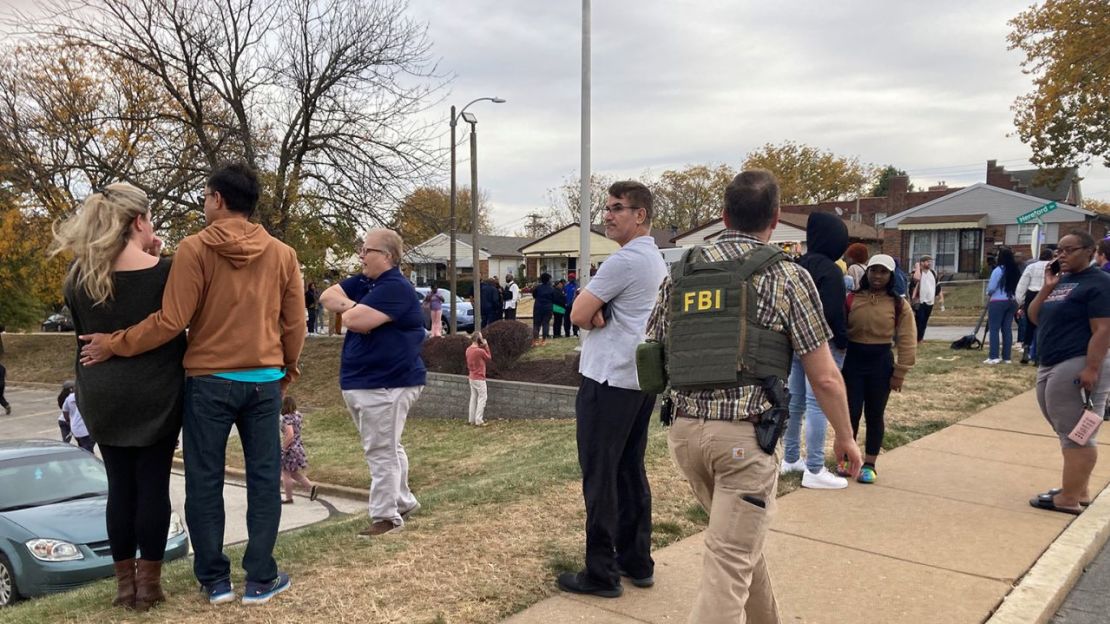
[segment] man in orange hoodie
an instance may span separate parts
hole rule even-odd
[[[226,444],[233,424],[242,442],[246,469],[248,542],[243,561],[247,581],[242,603],[261,604],[290,586],[288,575],[279,571],[273,556],[280,518],[280,448],[278,418],[284,389],[298,376],[298,360],[307,331],[303,284],[295,251],[249,220],[260,196],[256,172],[241,163],[222,166],[210,175],[202,198],[207,227],[180,242],[165,288],[161,309],[130,328],[110,334],[85,334],[81,363],[87,366],[118,356],[135,356],[169,341],[188,326],[188,346],[184,359],[187,378],[183,419],[186,490],[185,513],[195,554],[194,572],[211,604],[233,601],[235,596],[230,579],[230,562],[222,550],[224,522],[223,489]]]

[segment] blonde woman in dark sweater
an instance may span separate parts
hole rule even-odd
[[[881,448],[885,430],[885,409],[891,391],[901,391],[906,374],[915,363],[917,340],[915,320],[909,302],[894,293],[893,271],[896,265],[890,255],[878,254],[870,259],[857,291],[849,295],[846,303],[847,317],[848,346],[842,371],[846,386],[853,433],[858,434],[861,415],[865,418],[867,426],[864,465],[858,478],[859,483],[874,483],[877,478],[876,461]],[[897,358],[892,351],[892,343],[897,351]]]

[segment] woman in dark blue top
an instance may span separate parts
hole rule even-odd
[[[532,293],[534,301],[533,312],[533,346],[544,344],[549,337],[550,323],[552,317],[555,291],[551,284],[551,274],[543,273],[540,277],[540,283]],[[542,341],[540,339],[542,327]]]
[[[1063,459],[1062,487],[1052,489],[1029,500],[1034,507],[1078,515],[1090,500],[1089,479],[1097,460],[1096,432],[1082,445],[1068,436],[1077,426],[1086,408],[1103,415],[1110,386],[1110,275],[1091,265],[1096,243],[1088,233],[1076,229],[1060,240],[1056,259],[1045,271],[1044,285],[1030,306],[1029,316],[1037,324],[1040,365],[1037,380],[1037,398],[1044,416],[1053,427],[1061,442]]]

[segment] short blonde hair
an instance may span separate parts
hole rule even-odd
[[[383,228],[373,229],[367,232],[366,239],[371,239],[372,236],[376,243],[390,256],[393,266],[399,266],[400,264],[403,252],[403,241],[400,235],[395,231]]]
[[[149,214],[149,197],[140,189],[128,183],[114,183],[88,196],[74,215],[53,228],[54,240],[51,256],[70,251],[75,257],[66,278],[66,283],[84,291],[97,306],[114,297],[113,262],[126,246],[131,234],[131,226],[137,216]]]

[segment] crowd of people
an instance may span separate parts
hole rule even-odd
[[[762,552],[780,473],[801,472],[803,488],[844,489],[850,479],[875,484],[889,393],[902,391],[934,306],[944,302],[940,282],[927,255],[906,275],[893,257],[850,243],[843,219],[814,213],[807,227],[807,252],[795,262],[769,241],[779,219],[778,185],[771,173],[755,169],[736,175],[723,194],[725,233],[667,268],[651,235],[653,194],[639,181],[613,183],[603,211],[605,235],[620,245],[585,286],[544,273],[533,291],[533,344],[582,332],[575,432],[585,508],[585,568],[556,578],[564,591],[610,597],[622,595],[622,577],[639,587],[653,586],[651,494],[644,463],[650,419],[660,397],[644,390],[638,352],[647,344],[660,344],[668,388],[661,394],[671,455],[709,516],[702,574],[690,622],[778,621],[778,608]],[[314,501],[319,489],[305,474],[304,419],[290,392],[306,334],[314,331],[316,305],[342,317],[345,328],[338,386],[359,435],[371,479],[367,526],[357,534],[368,539],[399,532],[421,505],[409,486],[409,458],[402,443],[406,419],[428,380],[421,356],[427,311],[436,337],[445,297],[434,287],[422,298],[400,270],[404,241],[391,229],[371,229],[359,245],[360,272],[319,292],[302,280],[295,252],[249,220],[260,196],[257,175],[241,164],[213,170],[202,196],[207,227],[182,241],[172,259],[162,257],[145,192],[125,183],[95,191],[56,233],[54,252],[74,255],[63,293],[78,332],[76,379],[59,397],[61,433],[90,451],[98,444],[108,473],[107,525],[118,584],[114,604],[145,611],[164,600],[160,577],[170,513],[169,469],[179,434],[184,442],[185,510],[195,553],[193,571],[209,603],[234,601],[229,560],[223,552],[225,446],[233,425],[242,440],[248,493],[245,604],[264,603],[292,585],[273,557],[282,504],[291,504],[298,484]],[[1087,412],[1103,413],[1110,388],[1110,244],[1074,230],[1024,269],[1002,248],[988,286],[992,363],[1010,361],[1013,319],[1025,319],[1025,356],[1038,363],[1037,398],[1046,419],[1060,438],[1063,458],[1061,486],[1032,497],[1031,506],[1077,514],[1090,499],[1089,481],[1097,456],[1094,434],[1076,435]],[[486,366],[494,356],[480,329],[499,318],[515,319],[522,292],[512,276],[482,282],[482,326],[475,329],[465,355],[471,392],[467,422],[485,426]],[[824,456],[829,425],[834,432],[831,463]],[[863,453],[856,442],[861,423],[867,424]]]

